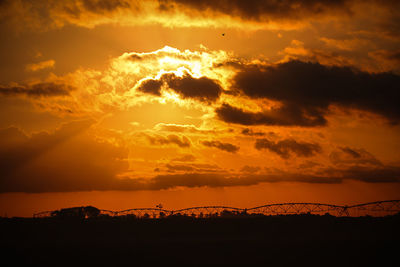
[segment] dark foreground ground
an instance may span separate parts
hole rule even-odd
[[[230,264],[268,266],[400,266],[400,215],[381,218],[364,217],[356,218],[339,218],[328,216],[294,215],[252,218],[215,218],[203,219],[181,218],[147,219],[114,218],[72,219],[38,219],[4,218],[0,219],[1,253],[0,266],[34,265],[39,266],[84,266],[91,265],[114,266],[122,264],[133,266],[166,266],[189,265]]]

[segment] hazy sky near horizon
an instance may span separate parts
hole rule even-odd
[[[153,206],[161,202],[168,209],[207,204],[220,204],[247,207],[273,202],[324,202],[342,204],[400,198],[400,2],[393,0],[312,0],[254,1],[128,0],[84,0],[56,1],[2,0],[0,4],[0,157],[0,215],[28,216],[35,211],[90,204],[106,209]]]

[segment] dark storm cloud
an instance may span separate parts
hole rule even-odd
[[[69,85],[56,83],[49,82],[51,83],[39,83],[31,85],[19,86],[0,86],[0,95],[10,96],[23,95],[34,97],[43,97],[62,96],[66,96],[70,95],[70,92],[77,89]]]
[[[41,15],[43,20],[52,20],[52,15],[49,11],[57,8],[73,16],[78,17],[85,11],[93,13],[102,14],[109,13],[114,11],[118,9],[126,8],[137,8],[137,4],[133,4],[133,1],[127,0],[115,0],[111,1],[107,0],[73,0],[69,1],[47,0],[36,1],[24,0],[2,0],[0,3],[0,8],[11,8],[15,4],[20,6],[28,10],[34,18],[35,16]]]
[[[179,27],[187,26],[180,18],[182,14],[194,19],[225,19],[229,17],[239,22],[254,21],[264,23],[284,22],[290,27],[296,27],[296,23],[286,23],[287,22],[299,22],[299,26],[306,23],[300,23],[329,16],[346,18],[363,13],[366,7],[358,8],[360,3],[373,10],[375,8],[379,9],[383,8],[386,12],[383,16],[377,11],[378,27],[371,32],[381,31],[397,39],[399,34],[398,11],[400,5],[398,1],[382,0],[306,0],[254,0],[250,1],[234,0],[200,0],[151,0],[147,1],[127,0],[71,0],[67,1],[51,0],[34,1],[30,0],[2,0],[0,6],[0,23],[7,27],[14,26],[19,29],[35,30],[44,31],[69,25],[75,25],[79,27],[92,27],[99,24],[126,24],[135,25],[160,23],[171,28],[170,20],[175,21],[174,26]],[[364,31],[371,31],[362,27],[365,23],[356,23]],[[124,18],[127,14],[132,18],[139,18],[131,21]],[[159,16],[167,19],[162,22],[158,21]],[[154,17],[149,19],[139,19],[147,16]]]
[[[384,116],[392,123],[398,123],[400,118],[400,106],[397,101],[400,97],[400,76],[392,73],[367,73],[347,67],[331,66],[325,66],[318,63],[295,61],[268,66],[249,66],[240,70],[234,79],[234,87],[245,95],[255,99],[262,98],[278,101],[282,104],[281,107],[257,113],[248,112],[232,106],[225,104],[216,110],[217,116],[223,121],[247,125],[258,125],[256,124],[291,126],[322,126],[326,124],[325,116],[328,111],[330,105],[336,105],[347,108],[352,108],[370,112]]]
[[[225,103],[215,110],[217,117],[221,120],[229,123],[233,123],[245,125],[266,125],[289,126],[299,126],[308,127],[326,125],[326,120],[322,115],[326,112],[322,110],[316,111],[311,108],[307,111],[303,111],[300,107],[292,105],[293,106],[286,106],[262,112],[249,112]]]
[[[321,16],[329,14],[337,14],[343,16],[352,16],[357,10],[353,7],[361,1],[355,0],[282,0],[278,1],[266,0],[254,0],[250,1],[236,0],[204,0],[200,1],[196,0],[158,0],[160,10],[166,12],[173,12],[179,9],[192,15],[204,14],[226,15],[239,18],[243,20],[266,22],[273,20],[296,20],[309,19],[314,16]],[[400,6],[399,1],[393,0],[365,0],[361,2],[387,8],[389,10],[397,10]],[[386,27],[399,28],[392,19],[388,21],[392,21],[389,26],[383,25]],[[397,18],[396,14],[391,14],[392,16]]]
[[[266,149],[277,154],[281,157],[285,159],[289,159],[291,152],[299,157],[310,157],[316,154],[316,153],[320,153],[322,149],[321,149],[320,145],[315,143],[299,142],[293,139],[284,139],[277,142],[274,142],[264,138],[265,139],[258,139],[255,144],[255,148],[258,150]]]
[[[100,18],[104,18],[103,22],[110,20],[113,16],[123,10],[136,14],[140,9],[140,4],[138,1],[126,0],[71,0],[67,1],[51,0],[42,0],[38,1],[24,0],[3,0],[0,6],[0,25],[9,28],[13,28],[19,31],[24,29],[28,31],[34,30],[41,31],[45,31],[62,27],[69,24],[81,26],[86,24],[86,26],[93,26],[93,22]]]
[[[229,143],[221,143],[223,142],[212,140],[214,141],[201,141],[201,145],[202,143],[204,146],[217,148],[217,149],[228,152],[233,153],[235,153],[241,148],[239,147]]]
[[[147,137],[152,145],[165,145],[174,144],[182,148],[190,147],[191,145],[191,143],[189,139],[185,136],[180,137],[172,134],[167,136],[166,137],[157,135],[158,136],[151,136],[147,135]]]
[[[138,86],[138,90],[144,93],[152,94],[158,96],[162,95],[160,91],[163,84],[162,81],[150,79],[148,80],[142,81],[139,87]]]
[[[191,98],[196,99],[200,101],[207,102],[213,102],[218,99],[222,91],[221,87],[217,81],[210,79],[206,77],[195,78],[188,74],[184,75],[183,77],[179,77],[174,74],[165,74],[160,78],[167,83],[168,87],[176,92],[184,98]]]
[[[280,19],[297,19],[312,15],[318,15],[333,11],[334,10],[340,10],[349,13],[351,12],[348,4],[354,1],[350,0],[311,0],[307,1],[301,0],[284,0],[280,1],[260,0],[245,1],[239,0],[224,0],[220,1],[210,0],[201,1],[195,0],[159,0],[160,9],[164,11],[173,11],[177,6],[201,12],[207,11],[211,11],[215,13],[220,13],[249,20],[265,21],[269,18]]]
[[[165,84],[183,98],[187,98],[194,99],[207,103],[214,102],[218,99],[221,94],[223,90],[217,81],[209,78],[205,77],[196,78],[187,73],[181,77],[177,76],[172,73],[166,73],[168,74],[163,74],[159,80],[154,80],[152,79],[143,81],[139,86],[138,90],[144,93],[147,93],[159,96],[161,95],[161,87]]]

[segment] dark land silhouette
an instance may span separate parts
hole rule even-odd
[[[316,215],[310,214],[267,216],[260,214],[232,213],[228,211],[205,217],[195,217],[178,214],[172,214],[154,218],[145,215],[140,218],[134,215],[112,216],[101,214],[99,209],[90,206],[64,209],[51,213],[51,216],[42,218],[0,218],[1,247],[3,266],[8,264],[66,266],[102,265],[112,266],[123,264],[134,266],[163,265],[169,263],[185,265],[234,264],[249,265],[260,264],[274,266],[280,265],[355,266],[400,266],[398,252],[400,237],[400,213],[382,217],[337,217],[329,215]]]

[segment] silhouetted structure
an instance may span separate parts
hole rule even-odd
[[[380,201],[360,204],[349,206],[315,203],[285,203],[271,204],[250,208],[239,208],[223,206],[210,206],[194,207],[176,210],[166,210],[158,206],[158,208],[135,208],[126,210],[118,211],[100,210],[91,206],[85,207],[79,207],[64,209],[57,211],[48,211],[34,214],[34,217],[77,217],[84,218],[95,217],[100,215],[105,216],[126,216],[138,218],[164,218],[170,216],[186,216],[196,218],[229,217],[236,216],[263,216],[286,215],[299,215],[304,214],[323,215],[327,214],[338,217],[376,216],[380,217],[388,215],[392,215],[400,212],[400,200],[388,200],[384,201]]]
[[[84,219],[96,217],[100,214],[100,210],[92,206],[81,206],[83,207],[78,207],[66,208],[50,212],[52,217],[65,218],[77,218]]]

